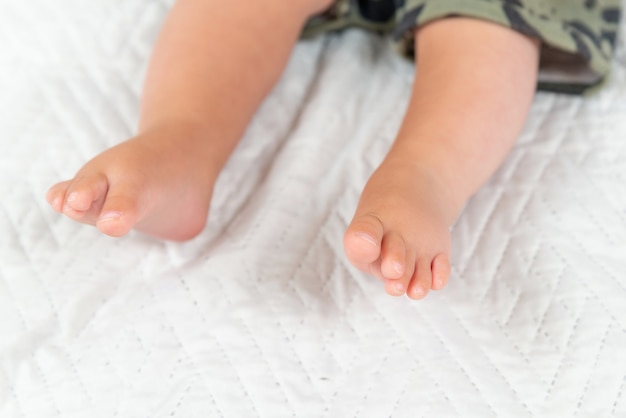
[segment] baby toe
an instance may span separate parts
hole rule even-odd
[[[85,176],[77,178],[73,181],[71,183],[67,189],[65,199],[64,210],[68,211],[83,212],[87,211],[91,208],[93,203],[99,199],[101,199],[106,195],[108,184],[106,178],[101,175],[93,175],[91,176]]]
[[[450,276],[451,271],[451,267],[450,263],[449,258],[446,254],[439,254],[434,258],[432,265],[432,290],[441,290],[446,286]]]
[[[53,186],[49,189],[46,195],[46,199],[53,209],[58,212],[62,212],[65,199],[66,192],[69,185],[70,185],[71,181],[64,181]]]

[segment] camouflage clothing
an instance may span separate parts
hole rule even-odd
[[[542,41],[540,89],[574,93],[580,93],[601,83],[609,73],[612,54],[615,46],[621,11],[621,0],[338,0],[328,11],[311,19],[304,31],[304,36],[351,27],[358,27],[391,35],[402,54],[413,57],[413,41],[414,29],[432,20],[452,16],[465,16],[488,20],[508,27]]]

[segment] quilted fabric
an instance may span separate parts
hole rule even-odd
[[[614,61],[614,76],[605,90],[589,98],[538,94],[525,130],[509,158],[491,181],[469,202],[453,230],[453,275],[448,288],[418,303],[385,295],[380,283],[356,271],[345,260],[340,239],[356,205],[360,189],[393,140],[408,99],[413,67],[394,53],[384,40],[355,30],[299,43],[281,82],[265,102],[218,183],[206,232],[186,244],[166,243],[134,233],[116,240],[63,218],[48,208],[43,195],[50,184],[72,175],[88,158],[132,134],[137,118],[138,98],[149,52],[169,4],[151,0],[0,0],[0,417],[284,417],[408,417],[433,416],[626,417],[626,52],[623,42]]]

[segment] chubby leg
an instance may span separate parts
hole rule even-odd
[[[387,157],[368,182],[363,192],[355,215],[345,234],[344,245],[347,256],[356,267],[381,279],[388,293],[397,296],[406,294],[412,299],[421,299],[431,290],[441,290],[447,283],[450,272],[450,239],[449,228],[470,196],[488,179],[505,158],[523,126],[533,97],[536,84],[539,50],[539,43],[504,27],[489,22],[465,18],[449,18],[427,24],[416,34],[417,67],[411,102],[398,136]]]
[[[215,0],[177,0],[164,25],[151,60],[143,94],[140,124],[137,136],[100,154],[83,166],[73,179],[55,185],[48,192],[47,199],[54,209],[77,221],[94,225],[107,235],[122,236],[133,228],[164,239],[183,240],[191,238],[200,232],[205,224],[214,182],[257,108],[278,79],[307,18],[329,6],[330,0],[285,1],[281,0],[261,0],[250,2],[235,2]]]

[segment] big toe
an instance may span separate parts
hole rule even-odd
[[[381,253],[381,244],[384,231],[382,222],[375,215],[362,215],[355,218],[347,229],[344,238],[344,249],[347,256],[351,263],[361,270],[378,259]]]
[[[140,216],[140,211],[136,195],[124,190],[112,188],[109,192],[104,203],[101,211],[96,221],[96,227],[106,234],[115,237],[119,237],[127,234],[137,223]]]

